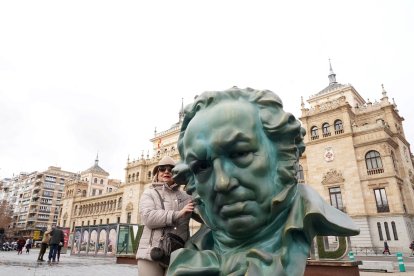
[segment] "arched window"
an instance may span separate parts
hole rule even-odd
[[[304,183],[304,175],[303,168],[299,163],[298,167],[297,176],[298,183]]]
[[[102,185],[103,185],[104,182],[102,178],[100,181],[101,186]]]
[[[391,240],[390,233],[389,232],[388,223],[386,222],[384,222],[384,226],[387,240]]]
[[[330,131],[329,127],[330,129],[330,127],[329,123],[325,123],[322,125],[322,129],[323,137],[327,137],[331,135]]]
[[[394,240],[398,240],[398,236],[395,222],[393,221],[392,220],[391,225],[392,229],[394,238]]]
[[[86,190],[83,190],[82,192],[82,196],[85,197],[86,195]]]
[[[340,134],[344,132],[343,128],[343,124],[341,120],[337,119],[339,120],[335,120],[334,124],[335,134]]]
[[[151,179],[151,171],[148,171],[148,179]]]
[[[377,226],[380,240],[383,241],[383,237],[382,230],[380,222],[377,222]]]
[[[132,182],[131,181],[131,175],[128,175],[128,183]]]
[[[132,182],[136,181],[135,180],[135,173],[133,173],[132,178]]]
[[[314,125],[311,129],[311,140],[314,140],[319,138],[318,133],[318,128],[315,126]]]
[[[368,175],[383,173],[384,171],[382,163],[380,154],[377,151],[373,150],[371,151],[369,151],[365,156],[366,165],[367,169]]]
[[[121,209],[122,207],[122,197],[120,197],[118,201],[118,209]]]

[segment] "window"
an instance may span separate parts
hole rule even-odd
[[[96,220],[93,220],[93,225],[96,225]]]
[[[314,140],[319,138],[318,133],[318,128],[315,126],[314,125],[311,129],[311,140]]]
[[[342,199],[341,191],[340,187],[332,187],[334,188],[329,188],[330,201],[332,206],[340,210],[342,210],[344,209]]]
[[[103,182],[104,182],[102,178],[100,181],[101,186],[102,184],[103,186]]]
[[[120,197],[118,201],[118,209],[122,209],[122,197]]]
[[[392,229],[394,238],[394,240],[398,240],[398,236],[396,228],[396,225],[394,221],[392,221],[391,224]]]
[[[397,175],[399,174],[398,169],[397,160],[396,162],[395,156],[393,150],[391,153],[391,156],[393,163],[394,168]]]
[[[389,208],[386,194],[385,189],[386,188],[382,188],[378,189],[374,189],[374,192],[376,201],[377,211],[378,213],[385,212],[389,212]]]
[[[330,129],[330,127],[329,123],[325,123],[322,125],[322,129],[323,137],[327,137],[331,135],[330,131],[329,127]]]
[[[390,233],[389,232],[388,223],[386,222],[384,222],[384,226],[386,234],[387,240],[391,240]]]
[[[135,173],[133,173],[132,178],[132,182],[136,181],[135,180]]]
[[[127,213],[127,223],[130,224],[131,222],[131,212]]]
[[[120,223],[120,217],[117,217],[117,223]]]
[[[131,175],[128,175],[128,183],[132,182],[131,181]]]
[[[380,155],[377,151],[371,150],[373,151],[369,151],[365,156],[365,158],[367,170],[368,175],[383,173],[384,171]]]
[[[343,124],[341,120],[337,119],[339,120],[335,120],[334,124],[335,134],[340,134],[344,132],[343,128]]]
[[[299,163],[298,167],[297,176],[298,183],[304,183],[304,175],[303,168]]]
[[[381,223],[379,222],[377,222],[377,226],[379,235],[380,241],[383,241],[383,236],[382,232]]]
[[[148,171],[148,179],[151,179],[151,171]]]
[[[109,218],[107,218],[107,222],[105,223],[109,224]]]
[[[100,219],[100,225],[102,225],[102,219]]]
[[[84,226],[84,221],[82,221],[81,224],[81,226]]]
[[[92,192],[92,196],[95,196],[96,194],[96,189],[93,189]]]

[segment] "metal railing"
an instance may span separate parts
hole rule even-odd
[[[384,249],[384,247],[365,247],[351,246],[350,249],[354,254],[356,256],[386,256],[390,255],[388,253],[384,254],[383,255]],[[403,252],[403,248],[399,247],[389,247],[389,251],[390,251],[392,255],[394,255],[398,252]]]

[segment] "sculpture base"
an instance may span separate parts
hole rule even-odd
[[[136,266],[137,262],[137,258],[136,260],[135,256],[131,256],[125,255],[126,256],[120,255],[122,256],[116,256],[116,263],[119,264],[135,264]]]
[[[363,263],[360,261],[340,261],[318,260],[308,260],[304,275],[305,276],[333,276],[331,275],[340,276],[344,275],[349,276],[360,276],[358,265]]]

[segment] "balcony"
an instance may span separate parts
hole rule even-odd
[[[323,137],[330,137],[331,135],[331,133],[329,132],[325,132],[327,133],[323,133]]]
[[[344,133],[344,130],[342,129],[338,129],[340,130],[335,130],[335,135]]]
[[[390,212],[389,207],[389,205],[384,205],[378,206],[377,204],[377,212],[380,213]]]
[[[384,169],[382,168],[375,168],[377,169],[373,169],[367,170],[367,174],[370,175],[379,174],[384,173]]]
[[[31,216],[33,217],[29,217],[27,220],[28,222],[35,221],[37,220],[36,216]]]
[[[314,140],[319,139],[319,135],[313,135],[315,136],[311,136],[311,140]]]

